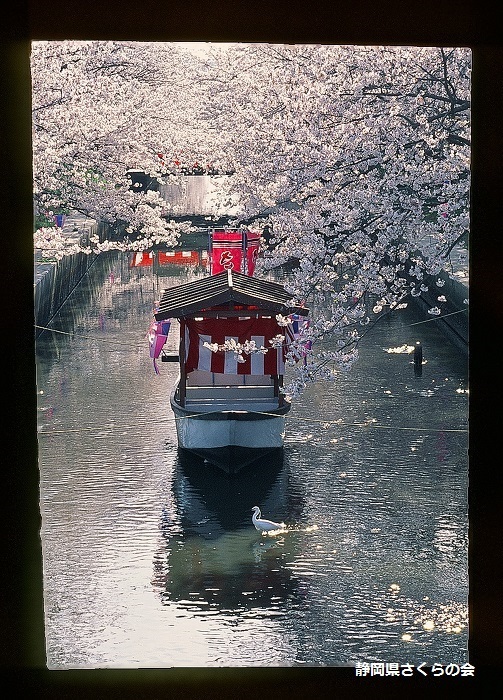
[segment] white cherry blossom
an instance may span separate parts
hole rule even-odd
[[[439,272],[449,269],[449,259],[454,247],[467,244],[469,224],[470,161],[470,49],[429,47],[236,44],[224,51],[216,45],[197,55],[174,43],[94,41],[36,42],[32,49],[34,201],[38,219],[35,247],[56,258],[80,249],[89,254],[110,250],[147,250],[158,244],[174,245],[183,226],[169,217],[169,207],[155,191],[142,192],[132,188],[127,170],[142,170],[155,181],[182,181],[184,168],[200,163],[231,174],[222,180],[215,204],[223,212],[231,201],[235,216],[231,224],[251,226],[263,232],[263,243],[255,274],[267,275],[283,265],[288,271],[286,286],[296,304],[303,302],[311,309],[310,331],[291,348],[292,376],[287,392],[292,395],[312,381],[349,369],[358,357],[358,342],[385,314],[399,310],[430,285],[445,286]],[[114,240],[68,240],[49,218],[71,210],[110,224]],[[227,349],[238,354],[266,349],[235,347]],[[323,350],[323,340],[330,335],[334,352]]]

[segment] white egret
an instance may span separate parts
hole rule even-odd
[[[254,506],[252,509],[253,514],[252,519],[253,524],[257,530],[261,532],[265,532],[276,531],[285,529],[285,523],[278,523],[268,520],[261,518],[261,512],[259,506]]]

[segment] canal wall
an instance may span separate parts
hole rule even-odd
[[[459,269],[456,277],[443,270],[438,275],[425,279],[425,285],[429,289],[414,300],[423,313],[427,313],[430,309],[437,308],[442,312],[438,317],[428,314],[429,319],[436,319],[439,327],[444,333],[448,340],[463,352],[468,352],[469,336],[469,315],[467,302],[469,297],[468,276]],[[439,297],[445,297],[446,301],[439,301]],[[439,287],[437,280],[443,283]]]
[[[48,258],[42,258],[41,251],[37,250],[35,254],[34,265],[34,314],[36,326],[46,326],[81,280],[91,265],[95,262],[97,255],[93,254],[77,253],[65,256],[59,260],[52,260]],[[81,217],[69,217],[65,223],[63,230],[64,235],[69,239],[76,239],[97,234],[102,241],[106,234],[106,225]],[[36,335],[40,334],[43,330],[36,328]]]

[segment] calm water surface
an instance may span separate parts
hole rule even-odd
[[[37,341],[39,447],[47,664],[54,669],[109,667],[353,665],[357,662],[462,663],[468,661],[467,577],[467,360],[437,331],[435,322],[411,325],[422,319],[408,310],[380,325],[361,343],[361,360],[350,374],[341,376],[335,384],[319,384],[305,391],[289,415],[283,459],[260,461],[233,479],[177,454],[175,427],[169,405],[169,391],[177,375],[176,363],[161,363],[159,377],[153,371],[146,340],[153,304],[163,289],[202,273],[188,267],[130,268],[127,257],[115,254],[98,260],[50,325],[71,335],[44,332]],[[258,504],[266,517],[287,522],[288,530],[279,537],[262,537],[251,525],[251,506]],[[426,363],[421,377],[415,377],[410,356],[385,351],[421,339]],[[175,332],[167,342],[175,349]]]

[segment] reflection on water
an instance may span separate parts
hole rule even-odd
[[[213,469],[201,469],[201,461],[184,457],[183,466],[179,463],[173,485],[176,511],[163,509],[161,529],[165,538],[162,548],[156,557],[156,584],[161,590],[162,603],[176,601],[194,611],[199,608],[207,614],[230,608],[243,612],[262,609],[267,618],[271,609],[279,613],[280,605],[292,592],[292,584],[288,569],[278,566],[277,557],[283,555],[284,539],[257,537],[257,531],[251,527],[251,502],[259,501],[268,509],[286,511],[287,479],[282,457],[273,462],[262,459],[235,480]]]
[[[467,659],[467,376],[465,362],[430,323],[420,326],[425,361],[422,377],[415,376],[411,355],[405,350],[417,341],[416,318],[408,311],[376,328],[360,348],[361,360],[351,374],[341,376],[335,384],[308,388],[289,415],[284,453],[280,459],[264,458],[233,478],[177,452],[175,427],[168,396],[178,370],[173,363],[162,363],[160,377],[152,369],[146,338],[154,301],[163,288],[202,272],[178,266],[176,274],[151,267],[133,267],[128,258],[115,254],[97,262],[51,324],[64,333],[42,333],[37,342],[38,411],[44,584],[48,665],[53,668],[198,666],[339,665],[376,661],[406,663],[464,663]],[[265,517],[286,522],[287,530],[274,537],[262,536],[251,524],[251,507],[259,504]],[[168,350],[176,350],[176,338],[169,336]]]

